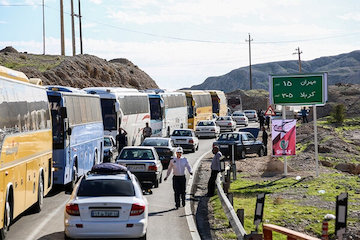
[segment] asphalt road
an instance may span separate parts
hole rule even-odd
[[[35,214],[28,210],[17,219],[15,221],[11,227],[7,239],[14,240],[22,239],[27,240],[39,239],[44,240],[53,240],[64,239],[64,234],[63,213],[65,204],[70,195],[66,194],[63,190],[55,189],[44,199],[44,209],[39,213]],[[149,202],[149,212],[148,239],[154,239],[158,240],[167,239],[191,239],[185,213],[183,206],[175,211],[174,197],[172,187],[172,180],[170,176],[167,182],[163,181],[157,189],[152,189],[153,193],[146,196]],[[199,157],[211,149],[214,139],[201,139],[199,150],[194,153],[185,153],[184,156],[188,158],[191,167]],[[258,123],[252,123],[247,127],[258,127]],[[165,176],[167,170],[164,170],[163,177]]]
[[[35,214],[30,211],[28,211],[18,218],[11,227],[6,239],[15,240],[23,239],[28,240],[39,239],[43,240],[47,239],[51,240],[64,239],[64,220],[63,213],[65,204],[69,197],[64,191],[54,189],[44,200],[44,209],[39,213]],[[174,197],[172,187],[172,180],[170,177],[167,181],[160,184],[159,188],[152,190],[154,194],[146,195],[149,202],[149,214],[148,239],[191,239],[186,219],[184,208],[175,209]],[[194,153],[185,153],[184,156],[188,158],[190,164],[193,165],[197,159],[204,153],[210,150],[214,139],[201,139],[199,150]],[[167,173],[164,169],[163,176]]]

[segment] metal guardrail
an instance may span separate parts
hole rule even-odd
[[[219,173],[217,180],[216,181],[217,191],[221,202],[225,213],[236,235],[238,240],[243,240],[246,234],[246,232],[237,215],[232,205],[224,191],[222,187],[222,183],[221,178]]]

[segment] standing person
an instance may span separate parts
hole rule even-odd
[[[212,151],[214,155],[211,165],[211,175],[208,182],[208,191],[206,195],[207,197],[211,197],[214,195],[215,191],[215,182],[218,174],[221,170],[220,159],[222,157],[222,153],[219,151],[219,147],[218,146],[214,146]]]
[[[265,119],[264,115],[262,111],[261,110],[258,116],[259,118],[260,127],[261,129],[264,125]]]
[[[267,115],[265,119],[265,121],[268,131],[270,129],[269,124],[270,126],[270,116]]]
[[[126,137],[127,133],[123,128],[119,127],[119,133],[116,137],[117,149],[118,149],[118,153],[119,155],[121,151],[126,145]]]
[[[304,123],[308,123],[308,117],[307,119],[308,112],[306,108],[304,106],[302,110],[301,109],[302,122]]]
[[[176,157],[175,157],[170,161],[167,172],[166,176],[164,179],[165,182],[173,170],[173,186],[175,201],[175,206],[177,210],[180,206],[180,196],[181,198],[183,208],[185,205],[185,188],[186,182],[185,171],[185,167],[191,175],[193,174],[190,166],[187,159],[183,157],[182,156],[183,151],[182,147],[178,147],[176,150]]]
[[[265,147],[264,155],[266,156],[267,155],[267,151],[268,137],[268,133],[267,133],[265,128],[263,125],[262,130],[262,141]]]
[[[152,128],[150,127],[148,122],[147,122],[145,127],[143,129],[143,139],[144,139],[151,136],[152,134]]]

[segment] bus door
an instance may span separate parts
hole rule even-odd
[[[64,174],[68,160],[68,156],[66,152],[66,146],[69,146],[69,140],[66,136],[65,128],[69,126],[65,122],[66,114],[66,108],[62,107],[61,100],[61,96],[49,96],[52,124],[53,146],[53,167],[55,168],[54,177],[54,184],[64,184]]]
[[[164,113],[164,103],[160,97],[151,97],[150,99],[149,97],[150,113],[150,123],[152,130],[153,137],[154,136],[158,136],[162,137],[163,136],[162,132],[163,134],[164,127],[166,127],[164,123],[163,125]]]

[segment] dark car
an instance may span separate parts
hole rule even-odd
[[[231,157],[232,155],[232,146],[234,146],[234,151],[235,159],[241,159],[245,158],[247,154],[258,154],[260,157],[264,155],[265,147],[262,142],[257,140],[251,133],[247,132],[231,132],[229,133],[224,133],[220,135],[218,139],[214,144],[218,146],[221,152],[224,156]]]
[[[112,136],[104,136],[104,155],[103,162],[112,162],[112,160],[114,156],[117,152],[115,140]]]
[[[170,138],[152,137],[148,138],[146,138],[141,145],[144,146],[153,146],[156,150],[159,156],[159,158],[164,168],[168,167],[170,161],[174,155],[175,150],[173,142]]]

